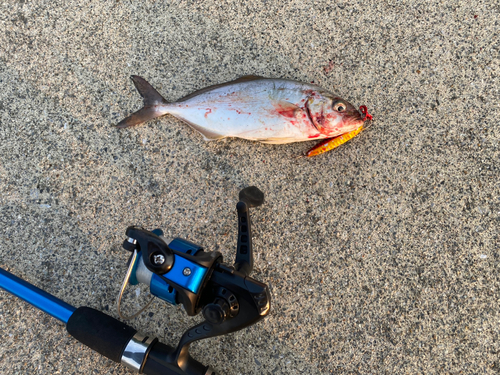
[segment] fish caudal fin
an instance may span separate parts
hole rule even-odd
[[[124,128],[140,124],[163,115],[167,112],[160,110],[160,106],[168,104],[168,102],[143,78],[133,75],[131,78],[136,88],[144,100],[144,107],[118,123],[115,127]]]

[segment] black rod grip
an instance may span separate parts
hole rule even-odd
[[[79,307],[70,317],[66,326],[67,331],[80,342],[104,356],[116,362],[120,363],[124,349],[137,331],[131,327],[97,310],[87,307]]]

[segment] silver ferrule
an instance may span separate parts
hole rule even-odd
[[[130,369],[135,371],[140,372],[147,353],[149,348],[155,339],[147,337],[141,333],[137,332],[133,337],[128,343],[122,355],[121,363],[126,366]]]

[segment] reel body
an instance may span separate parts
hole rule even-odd
[[[218,251],[206,252],[202,247],[184,239],[177,238],[171,241],[165,239],[161,230],[148,231],[134,226],[127,228],[123,247],[132,253],[128,271],[118,299],[118,310],[121,317],[125,318],[120,311],[121,299],[127,283],[132,285],[145,284],[150,288],[151,294],[173,305],[182,304],[187,314],[192,316],[202,312],[205,321],[187,330],[183,335],[176,349],[168,354],[168,361],[182,368],[184,363],[189,359],[188,348],[191,343],[198,340],[230,333],[239,330],[255,323],[267,315],[270,310],[270,295],[267,285],[254,279],[249,276],[253,268],[253,253],[251,239],[251,225],[248,208],[263,204],[263,193],[255,187],[249,187],[240,191],[240,200],[237,205],[238,219],[238,238],[235,264],[231,266],[224,264],[222,255]],[[145,309],[148,305],[132,316],[136,316]]]

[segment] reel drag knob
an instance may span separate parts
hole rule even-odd
[[[214,302],[205,306],[203,310],[203,315],[207,321],[213,324],[221,324],[226,318],[229,314],[230,307],[228,303],[223,299],[217,298]]]

